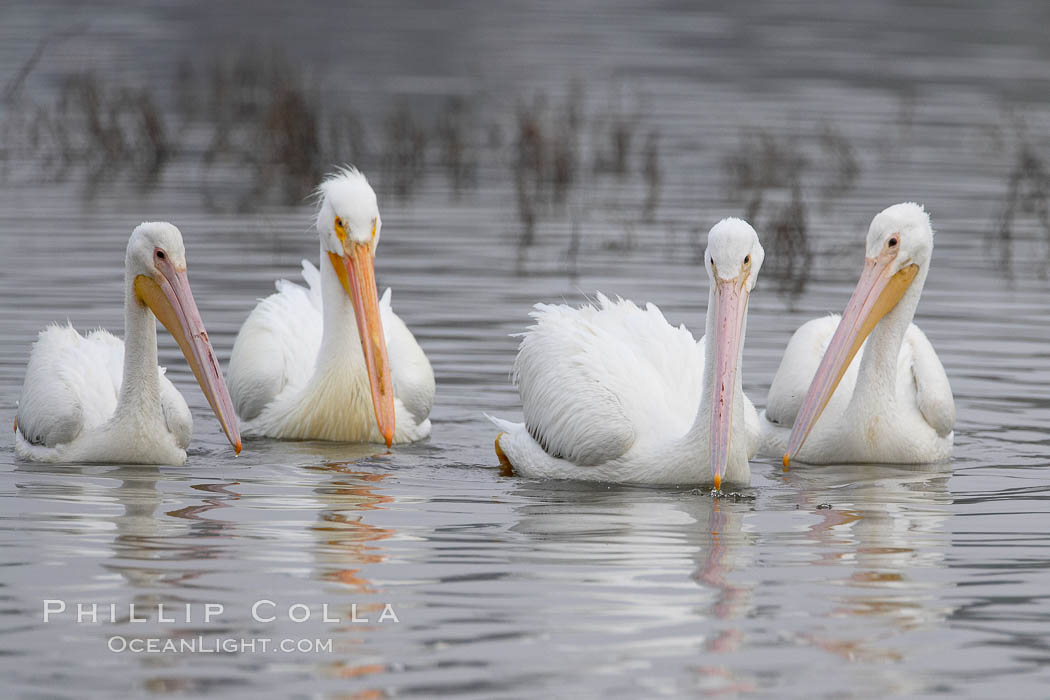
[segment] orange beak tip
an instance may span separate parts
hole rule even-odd
[[[721,490],[721,482],[722,480],[720,475],[714,475],[714,488],[717,492]]]
[[[242,444],[240,440],[238,440],[234,445],[235,455],[239,455],[242,449]]]
[[[785,453],[782,459],[782,463],[784,468],[788,468],[790,465],[790,455],[787,453]]]

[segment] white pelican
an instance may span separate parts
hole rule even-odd
[[[389,288],[379,301],[374,272],[374,258],[382,227],[375,193],[362,173],[348,167],[325,179],[317,189],[321,201],[316,220],[321,252],[321,272],[304,259],[302,272],[307,288],[282,280],[276,282],[277,292],[262,300],[249,315],[235,341],[229,371],[231,392],[245,435],[354,442],[408,443],[430,435],[429,416],[435,389],[433,372],[424,353],[402,320],[392,311]]]
[[[663,485],[723,484],[749,485],[749,460],[756,450],[759,431],[757,412],[742,391],[738,369],[742,356],[748,298],[765,256],[753,227],[739,219],[724,219],[710,230],[704,260],[711,281],[705,335],[698,344],[684,325],[674,329],[652,303],[643,310],[626,300],[612,301],[599,294],[597,306],[538,305],[532,315],[536,322],[523,336],[513,373],[523,401],[524,425],[492,419],[502,431],[495,440],[500,463],[522,476]],[[713,343],[713,352],[705,352],[705,344]]]
[[[82,337],[72,326],[51,325],[40,333],[29,359],[15,423],[17,454],[24,459],[52,462],[109,462],[182,465],[192,432],[192,415],[183,397],[157,365],[156,318],[173,334],[236,453],[242,448],[234,410],[215,355],[189,286],[181,232],[168,222],[143,223],[132,232],[125,254],[125,342],[100,329]]]
[[[955,410],[952,392],[944,369],[929,340],[912,321],[926,278],[933,247],[933,233],[928,215],[919,204],[903,203],[889,207],[874,217],[867,236],[866,258],[860,280],[842,316],[829,316],[807,322],[793,334],[771,387],[763,422],[763,452],[783,457],[785,467],[791,458],[810,463],[854,462],[925,463],[945,460],[951,456]]]

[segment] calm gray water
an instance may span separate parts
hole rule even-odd
[[[353,106],[365,133],[360,154],[323,153],[324,162],[361,161],[380,193],[384,224],[377,274],[431,359],[439,382],[430,441],[386,453],[369,447],[254,441],[235,460],[173,340],[161,332],[161,359],[196,414],[194,441],[185,467],[34,465],[16,461],[9,437],[0,444],[0,665],[6,697],[182,696],[367,698],[450,695],[481,697],[723,695],[778,697],[990,696],[1045,697],[1050,679],[1050,325],[1047,233],[1040,220],[1050,188],[1050,7],[1026,1],[960,5],[757,3],[741,8],[670,3],[572,1],[533,4],[396,2],[349,9],[342,3],[238,2],[90,8],[74,2],[7,3],[0,11],[0,83],[12,80],[44,35],[63,29],[1,109],[4,129],[0,210],[0,420],[10,426],[34,333],[53,320],[120,331],[123,250],[131,228],[144,219],[171,219],[185,234],[193,289],[215,346],[224,357],[253,302],[317,252],[308,203],[252,189],[253,157],[202,164],[210,130],[193,110],[178,118],[176,68],[184,60],[198,68],[235,51],[269,55],[274,47],[308,74],[312,94]],[[672,322],[702,328],[707,289],[696,245],[713,221],[755,205],[742,169],[768,185],[753,220],[767,248],[767,265],[750,305],[744,387],[760,407],[790,332],[807,318],[843,308],[860,265],[860,243],[873,213],[898,200],[924,201],[938,230],[933,266],[917,318],[941,355],[955,390],[958,418],[954,461],[929,467],[844,466],[781,468],[756,459],[750,500],[716,499],[691,491],[551,484],[499,477],[484,411],[511,418],[521,414],[508,376],[519,331],[534,301],[580,300],[595,289],[658,303]],[[54,107],[66,76],[88,68],[105,84],[151,91],[181,147],[153,179],[129,167],[103,177],[81,162],[46,162],[27,137],[33,106]],[[514,175],[521,114],[532,106],[555,132],[574,103],[581,113],[576,176],[563,205],[540,204],[531,238],[525,232]],[[398,196],[389,112],[400,107],[429,130],[451,95],[467,101],[473,116],[463,142],[474,167],[473,184],[456,190],[433,137],[406,195]],[[212,645],[221,639],[332,640],[321,651],[152,654],[110,651],[111,639],[198,639]],[[47,599],[116,605],[116,620],[77,625],[71,611],[44,623]],[[602,163],[614,130],[632,128],[625,172],[611,175]],[[647,206],[646,140],[653,135],[659,200]],[[804,239],[790,233],[792,197],[804,206]],[[255,621],[250,606],[270,599],[275,621]],[[1007,236],[1002,232],[1014,174],[1018,194]],[[777,274],[776,251],[802,270]],[[204,622],[205,604],[223,604],[222,614]],[[386,603],[399,620],[377,622]]]

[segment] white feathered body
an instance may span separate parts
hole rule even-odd
[[[338,280],[324,258],[321,271],[304,259],[302,272],[306,287],[284,280],[276,282],[277,292],[260,301],[245,321],[234,344],[229,371],[229,387],[245,435],[289,439],[384,443],[377,426],[364,360],[353,310]],[[423,351],[402,320],[392,310],[390,289],[381,298],[381,317],[391,368],[395,398],[395,443],[408,443],[428,437],[435,386],[432,369]]]
[[[184,464],[192,430],[192,416],[185,400],[158,366],[156,386],[145,386],[118,410],[125,350],[124,342],[103,329],[95,330],[83,336],[69,325],[52,325],[42,331],[32,349],[19,402],[15,443],[16,453],[23,459],[51,462],[95,462],[173,464]],[[145,345],[152,341],[154,366],[156,353],[155,323],[151,314],[146,322],[154,328],[151,338],[145,338]]]
[[[514,368],[514,380],[520,391],[525,422],[520,424],[492,418],[503,432],[498,443],[519,476],[662,485],[689,485],[710,482],[710,413],[704,407],[705,342],[696,340],[684,326],[672,327],[658,308],[650,303],[643,309],[626,300],[611,300],[599,294],[594,306],[537,305],[532,315],[536,323],[524,333]],[[757,413],[746,396],[734,403],[731,455],[725,481],[745,485],[749,480],[748,461],[755,451],[759,431]]]
[[[902,338],[894,338],[893,329],[877,328],[854,358],[795,459],[803,462],[816,463],[841,462],[922,463],[942,461],[951,457],[955,413],[953,396],[945,370],[929,340],[915,324],[905,321],[907,325]],[[840,322],[840,315],[831,315],[804,323],[792,336],[770,389],[766,409],[762,414],[762,453],[778,457],[784,454],[794,421],[822,358]],[[891,352],[899,344],[895,366],[879,372],[879,364],[873,356],[867,364],[871,375],[859,395],[855,392],[867,352]],[[891,324],[895,321],[888,315],[882,324]]]

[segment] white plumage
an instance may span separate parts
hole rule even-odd
[[[192,416],[185,400],[156,363],[156,323],[152,308],[170,324],[189,361],[199,375],[202,389],[213,405],[236,450],[240,449],[236,423],[216,361],[185,281],[185,259],[180,232],[167,223],[146,223],[136,229],[129,241],[126,260],[125,311],[126,343],[101,328],[83,336],[70,326],[52,325],[40,332],[31,352],[18,409],[15,451],[24,459],[54,462],[112,462],[166,464],[183,464],[192,432]],[[164,294],[140,293],[143,276],[170,291],[170,304]],[[159,250],[163,258],[153,260]]]
[[[276,282],[277,292],[259,302],[243,325],[235,343],[230,366],[230,386],[244,434],[294,439],[312,439],[353,442],[383,442],[373,416],[367,377],[356,338],[346,344],[349,357],[321,351],[324,325],[320,273],[310,261],[302,260],[302,275],[307,288],[282,279]],[[395,443],[412,442],[426,437],[430,431],[429,415],[434,398],[434,377],[428,359],[403,321],[391,310],[392,291],[387,289],[379,303],[393,378],[396,416]],[[344,321],[356,335],[355,322],[352,313]],[[351,366],[343,365],[352,358]]]
[[[684,326],[671,327],[655,304],[640,308],[631,302],[598,295],[595,304],[579,308],[539,304],[531,315],[536,321],[522,337],[513,375],[521,396],[525,422],[521,424],[491,419],[503,431],[497,439],[497,450],[519,475],[537,478],[557,478],[645,484],[690,485],[725,480],[746,485],[751,477],[748,462],[757,447],[758,421],[754,407],[742,393],[737,367],[741,357],[747,294],[758,275],[763,253],[753,229],[743,221],[728,219],[712,228],[706,262],[712,281],[707,325],[709,338],[719,337],[731,355],[733,375],[723,396],[729,406],[726,463],[714,478],[712,409],[717,395],[715,356],[705,353],[705,338],[697,342]],[[721,284],[737,284],[739,300],[723,307],[732,309],[726,331],[715,329]],[[728,274],[716,284],[715,268]]]
[[[246,435],[356,442],[411,442],[428,436],[435,385],[431,365],[410,331],[392,309],[390,289],[378,300],[374,283],[346,284],[340,278],[353,255],[370,270],[381,226],[374,193],[362,174],[346,169],[321,184],[322,201],[316,224],[321,238],[321,270],[304,260],[301,269],[305,287],[280,279],[276,284],[277,292],[259,302],[241,328],[234,345],[229,372],[231,392]],[[375,372],[391,381],[392,396],[383,396],[380,375],[373,381],[373,369],[365,354],[372,330],[381,331],[384,344],[374,343]],[[390,401],[390,435],[384,434],[376,416],[383,401]],[[371,326],[359,332],[355,310],[356,298],[362,299],[362,319]],[[353,246],[364,246],[358,253]]]
[[[811,320],[799,328],[791,338],[770,389],[762,423],[762,453],[815,463],[848,462],[923,463],[940,461],[951,457],[955,408],[948,377],[930,341],[912,321],[927,274],[934,238],[927,213],[917,204],[897,204],[876,216],[869,230],[864,273],[845,313],[846,325],[835,341],[842,317],[837,315]]]
[[[37,461],[93,461],[91,454],[105,452],[104,461],[133,462],[138,460],[120,457],[113,447],[126,447],[130,453],[156,452],[157,457],[146,462],[182,464],[192,433],[192,416],[184,398],[164,375],[164,368],[158,367],[159,395],[164,429],[117,435],[104,427],[116,411],[121,388],[124,353],[124,342],[101,328],[82,336],[72,326],[52,325],[40,332],[27,365],[24,389],[19,404],[16,450],[20,457]],[[142,441],[153,446],[136,444],[135,436],[146,438]]]

